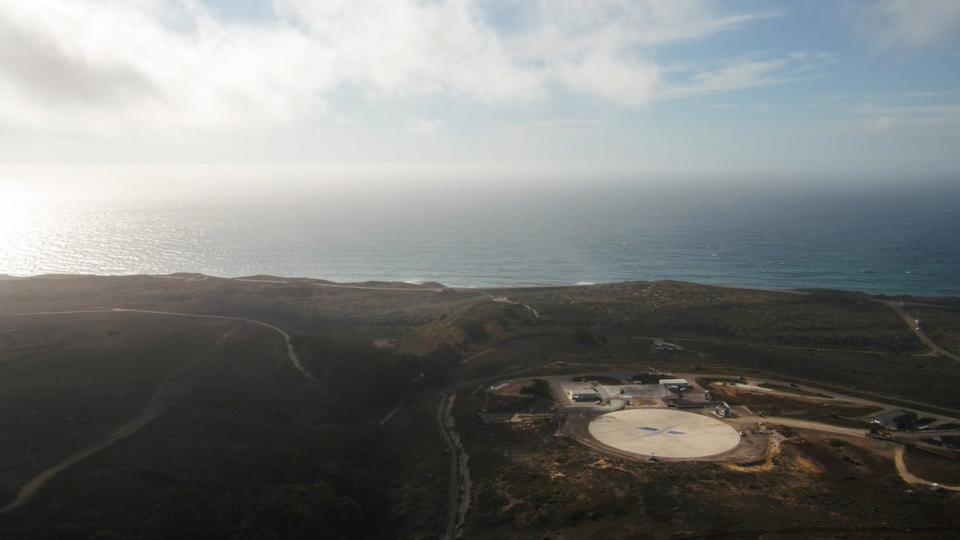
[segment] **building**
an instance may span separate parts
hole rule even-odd
[[[870,423],[878,427],[884,427],[888,429],[907,430],[914,429],[917,425],[918,417],[915,412],[899,409],[876,416]]]
[[[592,382],[571,382],[562,384],[563,391],[572,403],[594,403],[603,400],[604,397],[599,385]]]
[[[661,379],[670,379],[675,377],[672,374],[655,371],[650,371],[629,376],[628,381],[635,384],[652,385],[657,385]]]
[[[689,388],[689,382],[685,379],[660,379],[658,384],[670,390],[675,391],[680,391],[685,390]]]

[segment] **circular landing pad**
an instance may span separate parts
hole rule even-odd
[[[668,409],[629,409],[602,415],[589,424],[589,433],[601,443],[619,450],[646,456],[680,459],[693,459],[717,455],[734,448],[740,443],[740,435],[735,429],[720,421],[703,415]]]

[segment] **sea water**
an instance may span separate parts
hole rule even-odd
[[[0,273],[23,276],[49,273],[146,274],[193,272],[228,277],[262,274],[353,282],[372,280],[435,282],[461,287],[556,285],[664,279],[767,288],[827,288],[891,294],[960,295],[960,182],[877,188],[867,185],[849,189],[703,189],[651,190],[627,183],[559,189],[499,190],[460,190],[455,184],[429,189],[356,190],[331,196],[321,188],[250,198],[177,196],[113,199],[107,197],[0,205]]]

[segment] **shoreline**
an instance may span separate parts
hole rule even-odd
[[[54,273],[19,276],[0,274],[0,281],[89,278],[144,278],[198,280],[219,280],[271,284],[312,283],[336,288],[377,290],[478,291],[524,291],[602,287],[622,285],[634,285],[673,284],[748,291],[802,295],[821,293],[832,294],[854,294],[877,300],[921,299],[926,300],[960,301],[960,294],[882,293],[869,292],[851,289],[839,289],[823,287],[780,288],[745,285],[709,283],[671,279],[640,280],[559,284],[528,284],[481,286],[452,286],[430,281],[422,282],[393,280],[337,281],[322,278],[304,277],[290,277],[260,274],[230,277],[188,272],[177,272],[169,274],[83,274]]]

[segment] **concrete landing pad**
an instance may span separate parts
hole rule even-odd
[[[735,429],[716,419],[699,414],[667,409],[631,409],[618,411],[600,416],[589,425],[589,433],[601,443],[620,450],[640,455],[676,459],[695,459],[718,455],[736,447],[740,441],[740,435]]]

